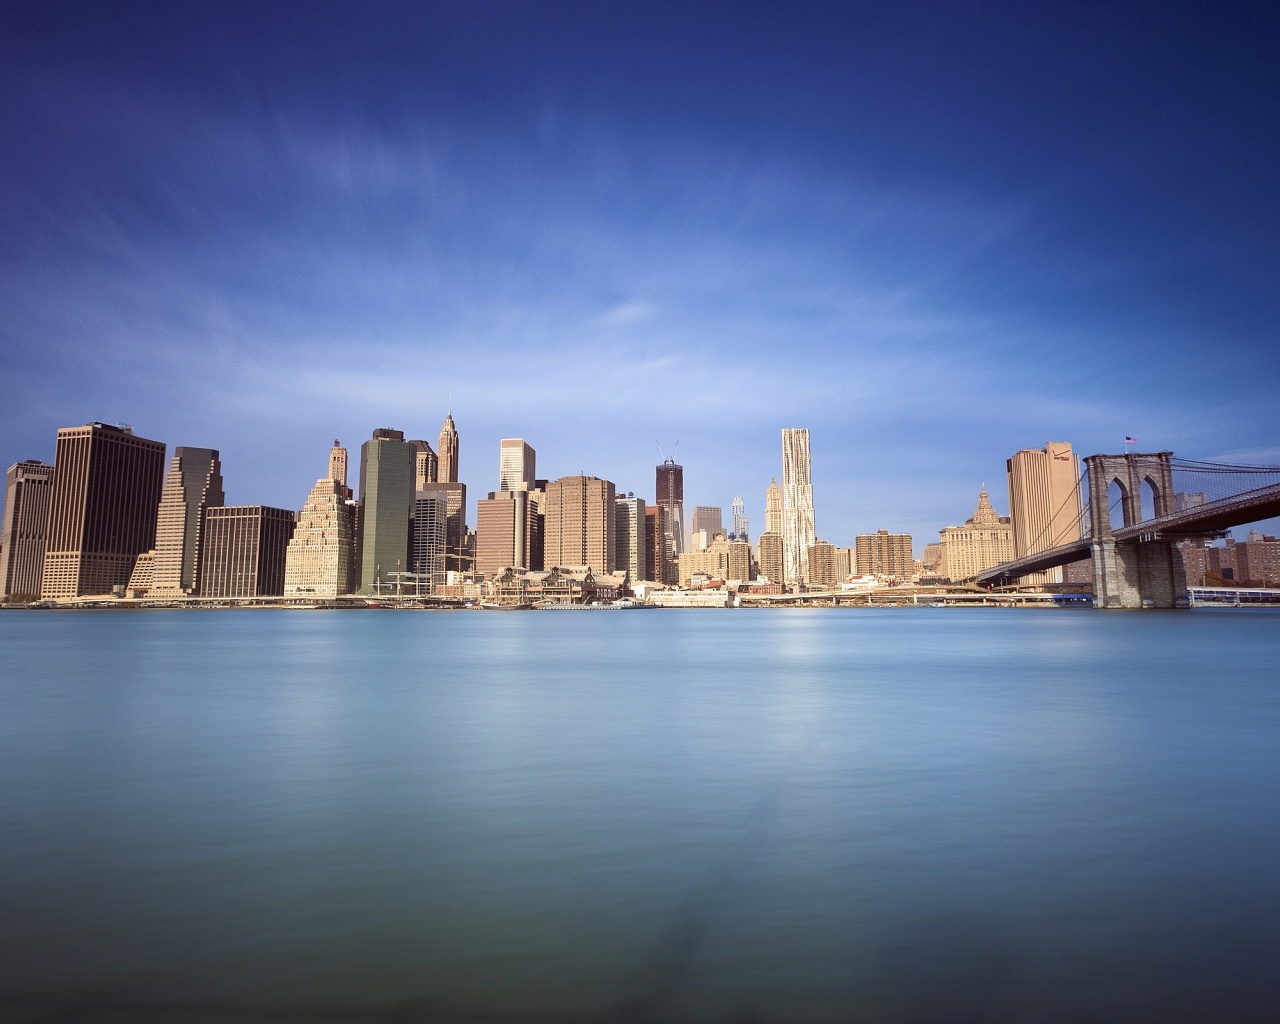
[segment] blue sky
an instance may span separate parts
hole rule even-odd
[[[1068,439],[1081,454],[1119,450],[1125,435],[1184,456],[1280,463],[1275,337],[1280,323],[1280,123],[1275,16],[1261,7],[1066,5],[1052,13],[1008,5],[454,4],[338,5],[8,5],[0,18],[0,461],[52,457],[55,428],[100,418],[131,423],[145,437],[221,449],[228,501],[299,507],[337,436],[353,450],[379,425],[434,440],[450,402],[461,434],[462,474],[474,497],[496,486],[498,438],[522,435],[537,448],[540,476],[593,472],[651,500],[658,441],[679,446],[688,503],[723,505],[741,493],[757,533],[769,477],[780,474],[780,428],[811,428],[818,534],[841,545],[868,529],[910,530],[921,545],[971,513],[983,481],[1005,512],[1004,461],[1017,448]]]

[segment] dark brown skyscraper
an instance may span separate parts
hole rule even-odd
[[[684,549],[683,486],[683,468],[671,458],[667,458],[656,469],[656,504],[662,509],[663,521],[663,541],[659,553],[661,557],[659,581],[674,584],[679,582],[678,558]]]
[[[58,430],[53,491],[51,497],[48,535],[41,587],[42,598],[58,598],[110,594],[114,587],[127,585],[136,557],[154,546],[158,508],[165,472],[165,444],[135,436],[130,428],[97,423]]]
[[[294,530],[295,516],[291,510],[259,506],[224,506],[207,508],[199,565],[199,596],[204,597],[229,598],[283,595],[287,549]]]
[[[39,597],[47,533],[49,503],[52,490],[53,468],[33,459],[10,466],[7,473],[3,522],[3,531],[0,535],[0,599],[15,597]]]

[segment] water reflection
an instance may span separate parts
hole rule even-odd
[[[1280,949],[1280,831],[1273,810],[1280,757],[1280,705],[1272,671],[1279,645],[1275,616],[1112,616],[1071,611],[861,610],[550,615],[414,614],[0,615],[0,653],[13,669],[0,684],[0,1019],[70,1019],[779,1021],[1265,1019],[1280,995],[1270,964]]]

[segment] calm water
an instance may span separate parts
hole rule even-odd
[[[601,613],[0,613],[0,1017],[6,1020],[203,1021],[1130,1021],[1276,1020],[1280,1006],[1280,615],[1263,612],[1125,613],[935,609]]]

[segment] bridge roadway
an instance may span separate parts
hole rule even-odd
[[[1273,484],[1188,509],[1113,530],[1116,543],[1159,540],[1175,541],[1217,533],[1235,526],[1280,516],[1280,484]],[[973,578],[978,584],[994,584],[1008,581],[1036,572],[1082,560],[1090,556],[1091,543],[1088,537],[992,567]]]

